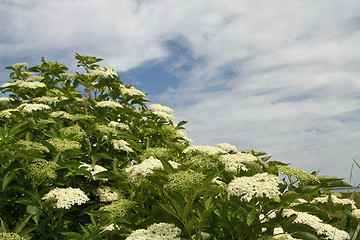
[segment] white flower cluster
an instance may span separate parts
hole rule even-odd
[[[326,236],[328,238],[336,240],[345,240],[350,239],[350,236],[346,231],[340,230],[334,227],[329,224],[323,223],[322,220],[315,216],[307,213],[302,212],[298,212],[294,210],[290,209],[284,209],[283,214],[284,215],[282,216],[289,217],[294,214],[298,216],[297,217],[294,221],[295,223],[299,223],[308,225],[312,227],[316,230],[317,234]]]
[[[75,79],[76,77],[76,75],[75,74],[65,73],[60,74],[64,77],[72,79]]]
[[[26,240],[26,239],[16,233],[10,232],[1,232],[0,235],[0,239],[3,240]]]
[[[17,111],[18,111],[18,109],[7,109],[0,111],[0,117],[3,118],[8,118],[13,114],[10,112]]]
[[[43,83],[39,82],[27,82],[19,80],[20,81],[10,82],[6,83],[1,86],[0,88],[5,88],[11,86],[18,86],[22,88],[25,88],[34,89],[46,87],[47,86]]]
[[[31,104],[23,103],[25,104],[21,104],[18,108],[18,109],[22,109],[22,111],[29,113],[34,112],[32,111],[37,111],[46,109],[50,109],[50,106],[43,104]]]
[[[359,219],[360,217],[360,209],[354,209],[351,211],[351,215],[354,217]]]
[[[74,188],[68,187],[70,188],[55,188],[51,190],[46,194],[44,195],[42,199],[44,200],[55,197],[57,200],[56,204],[54,206],[57,208],[61,208],[68,209],[75,204],[80,205],[90,200],[85,194],[83,191],[78,188]]]
[[[174,111],[170,108],[166,106],[163,106],[159,104],[153,104],[149,106],[150,111],[159,117],[166,119],[171,119],[171,120],[175,119],[175,117],[168,113]]]
[[[253,176],[249,177],[238,177],[232,180],[229,184],[227,188],[228,196],[235,196],[239,197],[243,201],[250,202],[254,197],[258,198],[265,197],[270,199],[275,198],[281,195],[279,185],[282,181],[275,175],[270,174],[265,172],[266,173],[259,173]]]
[[[107,169],[99,165],[90,165],[82,162],[82,164],[78,167],[81,168],[86,168],[84,169],[88,171],[93,175],[93,179],[95,179],[95,178],[94,174],[95,175],[98,173],[102,172],[107,171]],[[100,179],[103,180],[105,179]]]
[[[219,148],[211,146],[206,145],[204,146],[193,146],[187,147],[184,151],[183,149],[183,153],[204,152],[202,153],[205,153],[210,155],[214,155],[220,153],[226,153],[225,151]]]
[[[168,113],[173,111],[170,107],[159,105],[161,104],[153,104],[149,106],[149,109],[154,112],[155,111],[161,111],[166,112]]]
[[[122,85],[121,84],[120,88],[122,95],[137,96],[145,96],[145,94],[139,90],[131,86],[130,87],[126,87]]]
[[[66,119],[73,120],[74,118],[74,116],[66,112],[62,111],[54,111],[56,112],[52,112],[50,115],[50,117],[56,118],[59,117]]]
[[[329,194],[329,195],[323,197],[319,197],[315,198],[310,202],[313,203],[326,203],[330,201],[330,197],[331,199],[331,201],[336,205],[351,205],[352,207],[352,209],[356,209],[356,202],[354,200],[348,199],[341,199],[337,197],[337,196],[333,194]]]
[[[193,143],[193,140],[189,139],[191,138],[188,138],[186,133],[179,130],[178,129],[175,133],[175,137],[177,138],[181,138],[191,144]]]
[[[39,97],[32,99],[35,101],[41,102],[44,103],[54,103],[59,101],[59,98],[57,97],[41,96],[43,97]]]
[[[0,102],[8,102],[13,99],[5,97],[0,97]]]
[[[111,140],[111,142],[113,145],[115,150],[120,150],[130,153],[128,152],[133,152],[133,150],[129,147],[129,143],[124,140],[119,140],[113,139],[115,140]]]
[[[106,77],[110,75],[113,76],[118,76],[118,75],[115,71],[114,69],[98,68],[92,72],[92,74]]]
[[[220,143],[215,146],[225,151],[230,152],[236,152],[238,151],[237,147],[227,143]]]
[[[96,107],[105,107],[114,109],[118,108],[122,108],[124,107],[120,104],[116,102],[112,101],[101,101],[96,103]]]
[[[129,235],[126,239],[127,240],[180,240],[180,238],[181,230],[173,224],[165,223],[156,223],[149,226],[146,230],[144,229],[140,229],[136,230]]]
[[[114,121],[110,121],[108,125],[110,127],[117,128],[123,130],[129,130],[129,126],[123,123],[118,122]]]
[[[106,186],[97,189],[97,194],[99,197],[101,202],[110,202],[118,200],[122,198],[123,197],[120,190],[115,189],[108,186]]]
[[[41,76],[33,76],[29,77],[26,81],[39,81],[45,78]]]
[[[138,180],[139,178],[148,176],[153,174],[153,170],[158,170],[163,169],[163,166],[160,160],[156,159],[152,157],[149,157],[139,164],[133,165],[125,169],[126,172],[130,174],[131,178],[134,180]],[[172,167],[176,169],[180,164],[173,161],[169,161]]]
[[[225,170],[227,171],[234,172],[241,170],[244,171],[248,171],[248,168],[242,163],[249,161],[256,161],[258,160],[257,157],[253,156],[252,154],[244,153],[238,153],[234,154],[229,154],[221,155],[220,158],[221,162],[222,161],[225,166]]]

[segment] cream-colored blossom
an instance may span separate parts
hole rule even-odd
[[[227,143],[220,143],[215,146],[225,151],[230,152],[236,152],[238,151],[237,147]]]
[[[221,162],[225,165],[225,171],[236,172],[240,170],[243,171],[248,171],[248,168],[242,163],[252,161],[256,161],[259,159],[251,154],[245,153],[237,153],[235,154],[229,154],[221,155],[220,158]]]
[[[117,128],[123,130],[129,130],[129,126],[123,123],[112,121],[110,121],[108,125],[109,126],[115,128]]]
[[[17,145],[18,145],[26,150],[36,150],[42,152],[49,152],[49,149],[42,144],[38,142],[27,141],[23,140],[19,140],[17,143]]]
[[[17,82],[8,83],[7,87],[8,86],[15,85],[20,87],[23,88],[27,88],[32,89],[43,88],[47,86],[44,83],[40,82],[35,82],[19,81],[15,81]],[[1,87],[4,87],[5,83],[4,85]]]
[[[42,181],[42,180],[47,178],[54,179],[56,178],[56,173],[55,171],[58,166],[59,165],[54,162],[49,162],[44,159],[35,159],[28,167],[28,171],[31,177],[36,181]]]
[[[17,109],[6,109],[1,111],[0,112],[0,118],[8,118],[13,114],[10,112],[17,111],[19,110]]]
[[[356,209],[356,202],[353,200],[345,198],[345,199],[338,198],[336,195],[330,193],[329,195],[323,197],[319,197],[315,198],[310,202],[313,203],[326,203],[330,201],[330,197],[334,205],[351,205],[352,209]]]
[[[200,152],[206,153],[212,155],[218,154],[221,153],[226,153],[225,151],[219,148],[211,146],[206,145],[204,146],[193,146],[187,147],[184,151],[183,149],[183,153],[187,153]]]
[[[46,109],[50,109],[50,106],[43,104],[31,104],[23,103],[25,104],[21,104],[18,108],[18,109],[28,113],[30,113],[34,111],[40,111]]]
[[[72,206],[76,204],[79,205],[83,204],[90,200],[81,189],[77,188],[73,188],[69,187],[70,188],[55,188],[51,190],[46,194],[44,195],[42,199],[45,200],[54,197],[58,200],[57,201],[54,205],[54,207],[59,208],[69,209]]]
[[[259,173],[253,176],[249,177],[238,177],[232,180],[229,184],[227,188],[228,196],[234,196],[238,197],[243,201],[250,202],[254,198],[260,198],[264,197],[270,199],[275,198],[281,195],[279,185],[282,181],[275,175],[270,174],[265,172],[266,173]]]
[[[108,186],[103,186],[105,187],[98,188],[96,192],[97,192],[97,196],[98,195],[101,202],[110,202],[118,200],[123,198],[123,196],[120,190],[113,188],[112,188]]]
[[[8,102],[13,99],[5,97],[0,97],[0,102]]]
[[[24,238],[16,233],[10,232],[0,232],[0,239],[3,240],[26,240],[26,238]]]
[[[351,215],[354,217],[359,219],[360,217],[360,209],[354,209],[351,211]]]
[[[44,79],[44,77],[40,76],[32,76],[28,78],[27,81],[39,81]]]
[[[115,135],[117,134],[117,130],[106,125],[101,124],[97,124],[95,127],[96,130],[103,134],[110,135]]]
[[[161,118],[173,120],[176,118],[174,116],[168,113],[161,111],[153,111],[153,113],[157,116]]]
[[[52,112],[50,115],[50,117],[57,118],[57,117],[71,120],[74,119],[74,116],[66,112],[62,111],[54,111],[56,112]]]
[[[166,106],[163,106],[159,104],[153,104],[149,106],[149,109],[153,112],[160,111],[168,113],[173,111],[172,109]]]
[[[180,238],[181,230],[173,224],[165,223],[155,223],[150,226],[146,229],[139,229],[132,232],[126,239],[127,240],[180,240]]]
[[[113,145],[115,150],[120,150],[130,153],[128,152],[133,152],[133,150],[129,147],[129,143],[124,140],[119,140],[113,139],[115,140],[111,140],[111,142]]]
[[[76,77],[76,75],[75,74],[65,73],[60,74],[64,77],[72,79],[75,79]]]
[[[102,68],[98,68],[92,72],[92,74],[106,77],[110,75],[113,76],[117,77],[118,75],[114,69],[106,69]]]
[[[59,101],[59,98],[57,97],[41,96],[43,97],[34,98],[33,100],[36,101],[43,103],[55,103]]]
[[[81,144],[79,142],[71,140],[66,139],[52,138],[50,139],[48,139],[47,142],[54,146],[57,151],[64,151],[74,149],[79,149],[81,148]]]
[[[118,108],[122,108],[124,107],[120,104],[116,102],[112,101],[101,101],[96,103],[96,107],[105,107],[114,109]]]
[[[131,179],[135,181],[142,181],[145,177],[154,174],[153,170],[162,170],[163,166],[160,160],[156,159],[153,157],[149,157],[143,161],[139,164],[135,164],[125,169],[126,172],[130,174]],[[168,161],[171,166],[175,169],[180,165],[179,163],[172,161]]]
[[[336,240],[345,240],[350,239],[349,235],[346,231],[340,230],[334,227],[329,224],[323,223],[323,221],[316,216],[306,213],[302,212],[298,212],[294,210],[290,209],[284,209],[283,213],[282,213],[284,217],[289,217],[294,214],[298,216],[297,217],[294,221],[295,223],[299,223],[308,225],[315,229],[317,233],[317,234],[326,236],[328,238]]]
[[[120,90],[122,94],[122,95],[137,96],[145,96],[145,93],[141,92],[141,91],[131,86],[127,87],[126,87],[122,85],[120,86]]]
[[[273,234],[273,236],[274,234],[273,239],[282,240],[295,240],[299,238],[294,238],[288,233],[284,232],[284,230],[280,227],[277,228],[274,228]]]
[[[95,179],[95,175],[98,173],[102,172],[107,171],[107,169],[99,165],[90,165],[82,162],[80,166],[79,167],[79,168],[83,168],[91,173],[93,177],[93,179]],[[103,180],[105,179],[101,179],[99,180]]]

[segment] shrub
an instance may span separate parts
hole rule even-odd
[[[42,64],[31,68],[23,62],[6,68],[11,70],[10,81],[1,86],[0,90],[9,97],[0,99],[0,200],[1,236],[6,239],[178,239],[326,239],[355,239],[358,231],[358,212],[352,199],[342,199],[329,192],[333,187],[348,186],[342,179],[309,173],[280,162],[270,160],[266,153],[252,150],[238,151],[236,147],[222,142],[216,146],[190,146],[191,142],[183,131],[184,120],[175,124],[169,107],[149,103],[146,94],[122,82],[114,70],[99,67],[100,58],[75,55],[82,73],[67,73],[68,68],[63,64],[42,59]]]

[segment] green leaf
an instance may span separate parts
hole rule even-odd
[[[317,216],[321,216],[326,217],[329,215],[325,211],[316,205],[309,203],[301,203],[303,204],[298,204],[294,206],[293,205],[293,209],[301,212],[307,212]]]
[[[249,226],[253,223],[257,216],[256,211],[254,208],[253,210],[251,210],[247,216],[247,225]]]
[[[92,210],[94,211],[87,212],[85,213],[91,216],[104,217],[109,217],[109,213],[110,212],[106,211]]]
[[[292,202],[298,198],[299,196],[299,194],[293,191],[289,191],[285,193],[284,193],[282,197],[281,198],[281,204],[291,203]]]
[[[9,230],[8,226],[3,219],[0,218],[1,222],[1,232],[9,232]]]
[[[31,214],[28,214],[28,215],[20,220],[16,225],[13,231],[15,233],[19,233],[26,225],[31,217]]]
[[[73,232],[62,232],[60,233],[68,238],[68,239],[81,240],[83,239],[83,235],[79,233]]]
[[[8,185],[13,179],[15,176],[16,172],[14,171],[9,171],[4,177],[2,183],[2,191],[6,190],[5,189]]]

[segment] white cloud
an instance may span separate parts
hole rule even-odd
[[[253,148],[271,153],[274,157],[310,171],[320,169],[320,173],[348,177],[351,164],[351,156],[358,154],[360,141],[358,119],[360,106],[359,97],[360,83],[359,78],[360,2],[356,0],[342,1],[307,0],[301,1],[278,0],[272,1],[247,0],[219,1],[181,1],[177,0],[159,1],[72,0],[32,2],[17,0],[0,2],[0,21],[7,24],[1,24],[0,51],[1,58],[44,55],[52,60],[68,63],[75,52],[105,58],[104,65],[123,71],[134,68],[149,60],[165,61],[170,52],[163,43],[169,40],[174,40],[187,47],[191,56],[187,58],[181,58],[170,66],[172,73],[181,78],[180,86],[171,88],[155,98],[162,104],[173,107],[178,120],[189,119],[188,134],[199,144],[213,144],[226,141],[242,149]],[[191,65],[190,70],[183,70],[182,65]],[[226,69],[233,73],[226,75]]]

